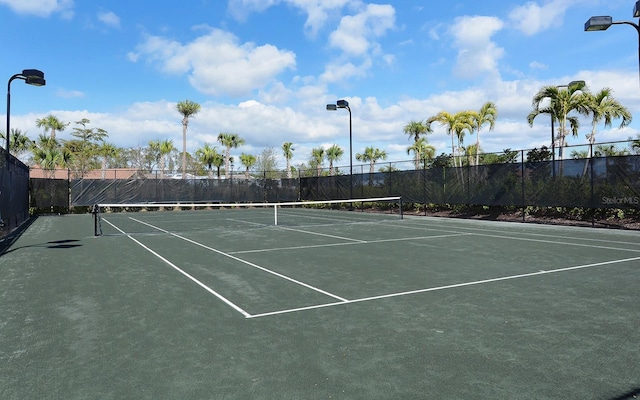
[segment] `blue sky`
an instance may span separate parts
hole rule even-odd
[[[177,102],[187,99],[201,103],[202,111],[189,123],[188,150],[192,152],[207,142],[214,145],[219,132],[235,132],[247,142],[233,153],[260,154],[265,147],[280,148],[284,141],[294,142],[294,165],[307,161],[313,147],[337,144],[346,149],[341,165],[348,165],[348,112],[326,112],[325,104],[347,99],[353,111],[353,155],[372,145],[388,152],[388,160],[412,159],[405,151],[411,143],[401,130],[410,120],[424,120],[442,110],[453,112],[480,108],[485,101],[496,102],[499,114],[494,131],[483,130],[480,140],[483,150],[524,149],[550,144],[550,124],[542,117],[530,128],[526,121],[533,95],[544,85],[562,85],[574,80],[584,80],[593,92],[608,86],[614,90],[614,96],[636,115],[640,109],[640,84],[638,76],[638,35],[631,26],[617,25],[604,32],[584,32],[584,24],[592,15],[610,15],[616,20],[632,20],[633,0],[585,0],[401,1],[317,0],[209,0],[155,1],[1,0],[0,76],[8,78],[26,68],[44,70],[48,85],[38,89],[13,81],[11,88],[11,123],[34,139],[40,132],[34,121],[50,113],[67,122],[88,118],[93,126],[108,130],[109,141],[120,147],[143,147],[151,140],[172,139],[177,148],[182,148],[181,117],[174,108]],[[624,130],[599,128],[597,141],[625,140],[640,133],[639,117]],[[449,138],[438,126],[428,139],[439,153],[450,153]],[[585,143],[590,121],[584,120],[579,137],[569,139],[570,144]],[[475,143],[475,136],[466,136],[465,144]],[[58,136],[70,138],[71,127]]]

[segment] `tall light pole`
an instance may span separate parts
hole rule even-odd
[[[612,16],[593,16],[585,23],[584,30],[587,31],[603,31],[608,29],[611,25],[624,24],[629,25],[635,28],[638,34],[638,53],[639,75],[640,79],[640,25],[633,22],[627,21],[613,21]],[[640,18],[640,0],[637,0],[635,4],[633,12],[633,18]]]
[[[352,116],[348,101],[344,100],[339,100],[334,104],[327,104],[325,108],[329,111],[334,111],[340,108],[347,109],[349,113],[349,152],[350,160],[349,158],[350,168],[350,198],[353,199],[353,169],[352,158],[353,160],[352,153]]]
[[[10,90],[11,82],[16,79],[24,80],[26,84],[37,86],[44,86],[46,83],[43,72],[35,69],[27,69],[22,71],[22,73],[16,74],[11,77],[8,82],[7,89],[7,101],[6,124],[6,148],[5,146],[6,154],[7,166],[8,166],[10,150]]]

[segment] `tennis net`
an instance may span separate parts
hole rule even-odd
[[[298,226],[361,223],[373,223],[386,220],[403,218],[402,203],[401,197],[381,197],[377,198],[319,201],[309,201],[269,203],[154,203],[116,204],[96,204],[91,208],[94,219],[94,232],[96,236],[115,234],[156,233],[163,232],[205,231],[260,228],[271,226]]]

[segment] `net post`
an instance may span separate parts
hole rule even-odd
[[[403,204],[402,197],[399,198],[400,215],[400,218],[402,221],[403,217]]]
[[[274,225],[277,226],[278,224],[278,215],[277,211],[278,209],[278,205],[276,204],[274,204]]]
[[[91,212],[93,216],[94,224],[94,236],[102,236],[102,232],[100,220],[100,208],[98,204],[94,204],[91,209]]]

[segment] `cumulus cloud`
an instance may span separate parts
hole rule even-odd
[[[576,0],[552,0],[543,5],[538,4],[538,2],[531,1],[522,6],[517,7],[510,12],[509,19],[512,25],[525,34],[530,36],[542,31],[546,30],[552,27],[561,25],[566,11]]]
[[[500,48],[492,40],[492,36],[502,29],[504,25],[500,19],[495,17],[481,16],[464,16],[456,19],[450,31],[454,38],[454,46],[458,49],[457,63],[454,70],[457,76],[465,78],[472,78],[487,74],[495,75],[498,73],[497,68],[497,62],[504,54],[504,49]]]
[[[361,56],[370,52],[375,45],[375,38],[383,36],[388,30],[393,28],[395,23],[395,9],[389,5],[385,5],[369,4],[359,13],[355,15],[349,15],[342,18],[338,27],[335,31],[331,33],[329,40],[331,46],[339,49],[347,55],[356,56]]]
[[[40,17],[47,17],[54,13],[61,13],[63,17],[70,18],[73,14],[74,0],[0,0],[0,4],[4,4],[18,14],[33,15]]]
[[[200,92],[212,95],[225,95],[240,96],[265,87],[279,74],[285,70],[295,68],[296,58],[293,52],[279,49],[271,44],[259,45],[249,42],[241,44],[236,36],[229,32],[211,28],[207,33],[186,44],[158,36],[149,36],[129,54],[129,59],[134,62],[143,58],[157,65],[160,70],[170,74],[188,74],[190,83]]]

